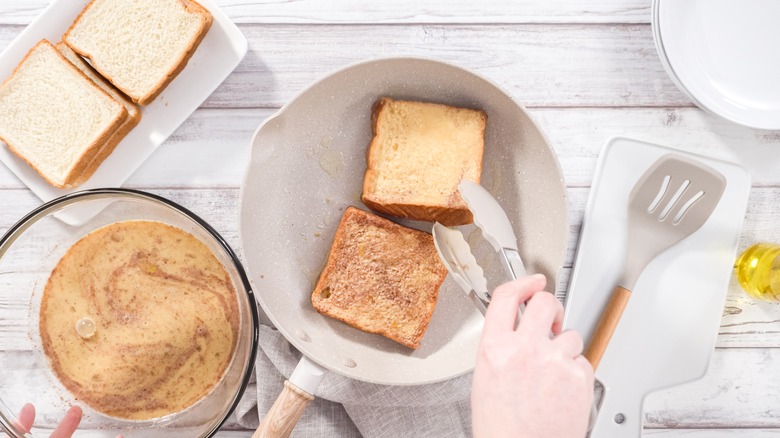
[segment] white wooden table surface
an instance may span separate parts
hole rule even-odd
[[[453,62],[492,79],[528,107],[549,137],[559,157],[568,187],[572,223],[569,268],[599,149],[610,136],[624,135],[740,161],[753,172],[754,183],[739,250],[758,240],[780,242],[780,131],[761,131],[738,126],[700,111],[668,79],[655,51],[650,24],[650,0],[441,0],[398,0],[386,2],[355,0],[216,0],[249,39],[249,54],[223,85],[194,113],[124,185],[153,192],[177,201],[204,217],[238,250],[237,225],[238,195],[253,130],[304,86],[333,69],[366,58],[389,55],[418,55]],[[753,302],[732,281],[715,352],[707,375],[701,381],[652,394],[645,404],[645,436],[703,438],[780,436],[780,309],[777,305]],[[0,233],[41,202],[4,167],[0,165]],[[7,46],[50,0],[0,0],[0,50]],[[252,434],[228,423],[220,437],[248,437]],[[558,290],[566,289],[565,278]]]

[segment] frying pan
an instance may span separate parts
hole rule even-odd
[[[304,355],[255,436],[284,436],[290,432],[326,372],[335,372],[357,380],[386,385],[419,385],[443,381],[472,371],[484,318],[451,278],[444,280],[433,316],[419,349],[413,351],[379,335],[364,333],[314,311],[309,296],[324,264],[344,208],[351,205],[368,210],[360,201],[367,146],[372,136],[371,112],[374,101],[383,96],[483,109],[487,114],[482,183],[505,208],[520,243],[520,252],[530,271],[545,273],[554,285],[565,255],[569,225],[565,187],[558,161],[547,139],[525,110],[491,82],[459,67],[437,61],[418,58],[386,58],[355,64],[334,72],[311,85],[259,126],[253,137],[251,155],[241,193],[239,227],[246,263],[258,302],[279,332]],[[487,278],[503,278],[500,263],[491,248],[472,224],[461,228],[485,270]],[[432,224],[393,219],[400,223],[430,232]]]

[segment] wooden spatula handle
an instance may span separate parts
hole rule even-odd
[[[600,361],[605,351],[618,324],[632,292],[618,285],[614,290],[612,295],[606,307],[603,312],[584,355],[592,365],[594,370],[598,367]]]
[[[284,381],[284,388],[251,438],[285,438],[289,436],[300,418],[307,405],[314,397],[288,381]]]

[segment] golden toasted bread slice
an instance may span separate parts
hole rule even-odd
[[[386,97],[380,99],[374,107],[373,118],[373,138],[368,148],[367,165],[364,181],[362,200],[371,209],[396,216],[427,221],[437,221],[446,225],[460,225],[473,222],[473,218],[458,190],[459,183],[464,179],[480,183],[484,145],[484,135],[487,117],[484,111],[432,103],[394,100]]]
[[[338,228],[324,269],[311,296],[313,306],[319,312],[344,322],[362,331],[381,334],[410,348],[418,348],[434,311],[439,289],[448,272],[439,259],[430,234],[402,226],[368,212],[349,206],[344,214]]]

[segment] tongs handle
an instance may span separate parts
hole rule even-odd
[[[503,248],[500,252],[501,256],[501,262],[505,270],[512,280],[516,279],[523,276],[527,273],[522,260],[517,250],[512,248]]]
[[[526,271],[523,263],[518,251],[512,248],[501,248],[499,252],[501,263],[510,279],[511,280],[515,280],[518,278],[526,275]],[[521,303],[518,312],[517,320],[516,324],[519,324],[519,320],[525,310],[525,303]]]
[[[472,302],[480,313],[484,316],[487,310],[488,302],[484,301],[472,288],[468,295]]]

